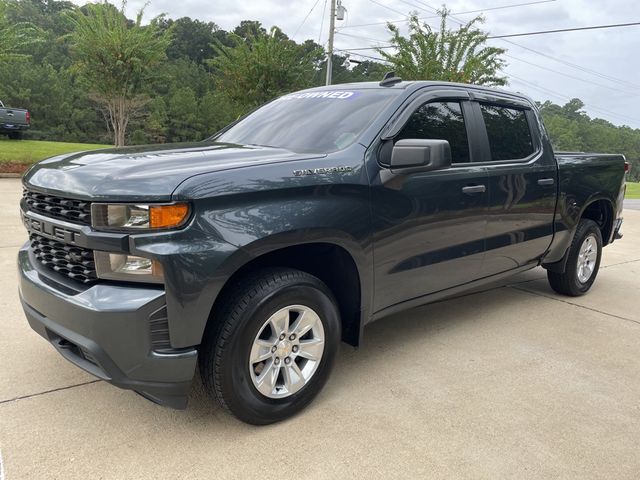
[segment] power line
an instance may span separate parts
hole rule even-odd
[[[632,84],[629,82],[611,77],[596,71],[568,62],[530,48],[510,40],[508,40],[503,37],[496,36],[487,38],[495,38],[507,43],[514,45],[537,54],[554,60],[569,66],[585,72],[594,74],[603,78],[608,78],[609,80],[628,85],[634,88],[640,88],[640,86]],[[450,14],[449,17],[460,25],[464,25],[464,22]],[[435,9],[421,0],[414,0],[426,6],[430,9],[436,11]]]
[[[379,48],[385,49],[392,48],[397,48],[393,45],[389,45],[391,46],[372,47],[360,47],[350,48],[350,50],[358,51],[359,50],[376,50]]]
[[[321,39],[324,22],[325,14],[326,12],[327,0],[325,0],[324,3],[322,17],[321,19],[320,30],[318,38],[318,42],[319,44],[321,43]]]
[[[528,36],[545,34],[566,32],[579,31],[600,29],[617,28],[625,27],[636,26],[640,25],[640,22],[632,22],[630,23],[601,25],[584,27],[579,27],[558,29],[552,30],[540,31],[528,32],[524,33],[510,34],[495,36],[489,36],[488,39],[499,39],[513,37]]]
[[[527,64],[550,72],[558,74],[565,77],[585,83],[597,86],[602,88],[606,88],[626,95],[637,95],[640,93],[635,93],[618,89],[614,87],[602,84],[588,80],[562,72],[546,67],[537,64],[505,53],[504,55],[509,58],[511,58]]]
[[[539,54],[541,53],[537,51],[524,46],[518,43],[502,38],[497,38],[500,40],[512,44]],[[590,107],[619,117],[625,117],[615,113],[599,107]],[[455,21],[460,25],[464,24],[462,21],[450,15],[449,18]],[[414,0],[433,10],[436,10],[430,6],[425,3],[421,0]],[[543,55],[558,61],[562,63],[562,61],[553,57],[547,55]],[[566,76],[566,74],[552,70],[552,72]],[[635,119],[631,119],[631,117],[627,117],[626,118],[636,122],[639,121]],[[511,56],[511,57],[521,61],[525,61],[515,57]],[[589,82],[599,86],[601,85],[594,82]],[[573,77],[583,81],[585,80],[577,77]],[[533,64],[534,65],[540,67],[539,65]],[[612,88],[610,87],[604,87],[607,88]],[[623,92],[626,94],[628,92]]]
[[[409,16],[400,11],[386,5],[375,0],[368,0],[371,2],[377,5],[399,14],[402,15]]]
[[[602,88],[606,88],[626,94],[630,93],[612,87],[587,80],[577,77],[529,62],[513,56],[505,54],[507,57],[515,59],[539,68],[577,80],[598,86]],[[599,111],[610,116],[615,117],[628,122],[640,123],[640,120],[625,116],[600,107],[589,104],[589,108],[595,111]],[[530,85],[530,87],[544,93],[568,100],[572,98],[562,95],[556,93],[520,78],[514,75],[508,74],[511,77],[518,80],[526,85]],[[369,56],[369,58],[380,61],[384,61],[378,57],[373,57]],[[453,18],[454,22],[456,20],[459,24],[463,24],[460,20]],[[365,55],[358,53],[354,53],[357,55],[366,57]],[[503,40],[516,45],[521,46],[513,42]],[[352,53],[348,50],[340,50],[345,52]],[[350,49],[354,51],[358,49]],[[389,48],[387,47],[379,47],[382,48]]]
[[[419,6],[406,0],[399,0],[399,1],[408,5],[411,7],[419,9],[419,10],[423,10],[422,7]]]
[[[552,60],[562,64],[586,73],[589,73],[595,76],[633,88],[640,88],[640,85],[631,83],[631,82],[608,75],[589,68],[578,65],[542,52],[512,41],[504,39],[500,40],[528,51]]]
[[[374,42],[377,42],[389,44],[390,42],[388,41],[370,38],[371,37],[366,37],[362,36],[349,34],[338,31],[336,31],[336,34],[339,35],[354,38],[366,40]]]
[[[538,35],[542,34],[555,33],[579,31],[599,29],[628,27],[640,25],[640,22],[633,22],[631,23],[602,25],[585,27],[581,27],[558,29],[555,30],[539,31],[511,34],[487,36],[487,39],[503,39],[511,37],[516,37]],[[372,47],[370,48],[358,48],[359,50],[374,49],[378,47]],[[452,17],[449,17],[462,25],[464,23]],[[404,0],[399,0],[405,3],[409,3]],[[392,47],[384,47],[387,48],[394,48]]]
[[[343,49],[336,49],[334,50],[350,54],[354,54],[361,57],[367,58],[369,59],[383,62],[388,63],[385,59],[378,57],[362,54],[358,53],[354,53],[349,50]]]
[[[534,5],[554,2],[558,0],[540,0],[536,1],[528,2],[523,3],[486,8],[482,9],[457,12],[452,13],[451,15],[461,15],[479,13],[488,11],[512,8],[524,6]],[[397,23],[403,23],[409,21],[406,18],[402,20],[395,20],[362,24],[341,26],[340,29],[364,27],[382,25],[386,25],[390,23],[394,24]],[[440,17],[436,15],[432,15],[427,17],[419,17],[418,20],[426,20]]]
[[[535,50],[504,38],[506,36],[492,36],[488,38],[502,40],[503,41],[530,51],[571,67],[607,80],[616,82],[624,87],[639,88],[640,87],[624,80],[618,79],[587,68],[579,65],[570,63]],[[535,64],[511,55],[505,55],[509,57],[548,71],[603,88],[609,89],[629,95],[630,92],[625,91],[570,75],[562,72]],[[389,46],[369,47],[355,47],[350,49],[350,51],[375,50],[395,48],[394,44]],[[413,0],[436,12],[438,11],[434,8],[420,0]],[[449,18],[461,25],[465,25],[462,21],[449,14]],[[608,27],[611,28],[618,26],[629,26],[632,24],[613,24]],[[580,27],[576,29],[562,29],[568,31],[573,31],[579,29],[587,29],[591,27]],[[522,36],[525,34],[516,34],[516,36]],[[601,28],[608,26],[597,26]],[[406,3],[406,1],[400,0]]]
[[[555,61],[570,67],[599,77],[603,79],[617,83],[625,87],[640,88],[640,85],[635,84],[597,71],[558,58],[509,40],[504,39],[507,36],[490,36],[489,39],[497,39],[519,47],[536,54]],[[359,51],[385,49],[394,48],[394,45],[389,46],[367,47],[354,47],[349,50]],[[449,17],[461,25],[464,23],[457,19],[450,14]],[[520,36],[523,34],[515,34],[515,36]],[[568,31],[572,31],[572,29],[565,29]],[[511,57],[519,60],[517,57]],[[427,17],[431,19],[435,17]]]
[[[294,39],[297,34],[302,27],[313,11],[319,2],[319,0],[316,0],[315,2],[307,14],[297,28],[291,38]]]
[[[426,7],[435,13],[439,13],[438,9],[433,7],[430,5],[421,0],[415,0],[417,3]],[[460,23],[464,23],[459,20],[458,21]]]
[[[513,74],[507,73],[508,76],[517,80],[523,84],[528,87],[546,94],[560,98],[566,101],[572,99],[572,97],[556,93],[537,84],[521,78]],[[619,118],[626,121],[630,121],[640,123],[640,120],[605,109],[588,103],[584,105],[593,110],[602,112],[611,116]]]

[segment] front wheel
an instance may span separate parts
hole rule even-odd
[[[591,287],[594,282],[598,272],[602,253],[602,237],[600,229],[594,221],[587,219],[582,219],[579,224],[572,243],[569,249],[565,271],[561,273],[557,272],[547,271],[548,280],[552,288],[558,293],[569,296],[577,296],[584,295]]]
[[[269,424],[290,417],[310,403],[326,383],[333,365],[340,339],[340,318],[334,297],[325,284],[315,277],[301,271],[290,269],[268,269],[254,274],[239,281],[234,291],[223,300],[223,305],[215,313],[200,350],[200,370],[205,389],[240,420],[253,424]]]

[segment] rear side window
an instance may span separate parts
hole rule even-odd
[[[408,139],[420,139],[447,140],[450,145],[453,163],[464,163],[469,162],[469,146],[465,124],[460,102],[434,102],[424,104],[415,111],[395,140]]]
[[[534,153],[534,148],[530,130],[525,111],[506,107],[486,104],[480,104],[480,107],[486,128],[491,151],[492,161],[524,159]]]

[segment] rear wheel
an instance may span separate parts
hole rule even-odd
[[[9,132],[8,135],[9,139],[14,140],[21,140],[22,138],[22,132]]]
[[[239,419],[252,424],[269,424],[290,417],[310,403],[326,383],[333,365],[340,338],[340,320],[337,306],[332,294],[325,284],[315,277],[301,271],[290,269],[268,269],[241,279],[234,291],[224,299],[222,307],[215,313],[200,350],[200,371],[205,389]]]
[[[579,296],[585,294],[591,287],[594,282],[598,272],[602,253],[602,237],[600,229],[594,221],[587,219],[582,219],[579,224],[572,243],[569,249],[565,271],[561,273],[557,272],[547,271],[548,280],[552,288],[558,293],[570,296]]]

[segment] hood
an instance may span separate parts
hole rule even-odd
[[[24,176],[24,184],[49,193],[89,199],[141,201],[169,201],[172,193],[181,182],[195,175],[270,163],[304,159],[321,156],[316,154],[298,154],[284,149],[260,146],[225,144],[209,142],[157,145],[150,146],[117,148],[83,152],[49,158],[33,166]]]

